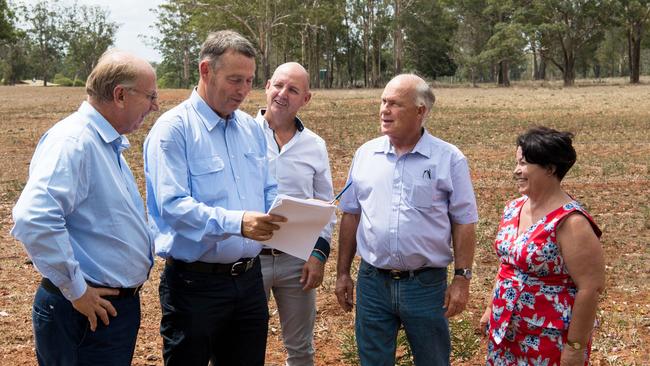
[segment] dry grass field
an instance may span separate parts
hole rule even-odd
[[[426,126],[431,133],[460,147],[469,160],[479,206],[478,245],[474,266],[476,275],[472,282],[470,308],[451,322],[456,335],[454,365],[479,365],[483,363],[485,343],[475,330],[496,271],[496,260],[491,246],[502,207],[506,201],[517,196],[511,176],[514,162],[514,137],[531,125],[545,125],[575,132],[578,161],[565,180],[564,188],[588,208],[604,232],[602,240],[606,255],[607,288],[601,300],[598,316],[600,323],[594,338],[593,365],[650,365],[650,179],[650,86],[600,85],[567,89],[552,86],[545,89],[530,85],[510,88],[441,88],[436,90],[437,102]],[[39,137],[48,127],[77,108],[83,97],[82,88],[0,87],[0,289],[0,365],[35,365],[31,323],[31,302],[40,277],[28,262],[22,246],[9,235],[12,207],[26,180],[29,161]],[[378,135],[378,105],[380,90],[316,90],[311,103],[302,114],[304,122],[327,141],[336,191],[342,187],[354,151],[360,144]],[[333,294],[335,259],[327,264],[327,277],[319,291],[316,339],[318,365],[343,365],[351,343],[349,339],[353,326],[353,316],[340,311]],[[158,331],[160,313],[157,294],[158,277],[162,266],[158,260],[142,293],[143,317],[133,365],[162,365],[161,342]],[[142,142],[158,113],[149,117],[142,129],[129,137],[132,144],[127,156],[143,193]],[[266,363],[281,366],[283,358],[277,315],[271,307],[272,317]],[[187,90],[160,90],[161,111],[169,109],[189,95]],[[243,109],[252,114],[263,102],[263,91],[257,90],[244,102]]]

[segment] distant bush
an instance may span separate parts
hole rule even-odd
[[[52,82],[60,86],[68,86],[81,87],[85,86],[85,82],[84,81],[79,79],[73,80],[67,77],[62,74],[56,74]]]

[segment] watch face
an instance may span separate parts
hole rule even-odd
[[[472,278],[472,273],[471,269],[463,268],[465,269],[457,269],[454,271],[454,275],[458,276],[462,276],[469,280],[470,279]]]

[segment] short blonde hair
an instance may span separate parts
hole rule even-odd
[[[113,50],[109,50],[103,54],[87,79],[86,84],[86,93],[92,98],[100,102],[108,102],[113,101],[113,91],[118,85],[122,85],[127,88],[134,87],[137,80],[142,73],[142,68],[140,63],[132,56],[121,51]]]

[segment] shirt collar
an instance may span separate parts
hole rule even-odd
[[[426,158],[430,158],[432,155],[432,147],[430,141],[431,136],[426,129],[423,128],[423,132],[420,138],[410,153],[414,154],[417,153],[426,157]],[[386,154],[395,154],[395,150],[387,136],[385,136],[381,144],[377,144],[374,150],[374,152]]]
[[[294,119],[294,122],[298,132],[302,132],[304,129],[304,125],[300,118],[296,116]],[[256,119],[264,118],[263,117],[267,109],[263,108],[259,110],[257,115]],[[266,127],[267,125],[268,127],[268,122],[264,119]]]
[[[128,139],[124,136],[119,134],[115,129],[91,104],[84,100],[79,108],[78,112],[88,118],[90,122],[105,143],[110,144],[118,151],[120,152],[130,147]]]
[[[206,128],[210,131],[220,123],[225,123],[229,120],[234,120],[234,112],[232,113],[225,119],[218,115],[204,100],[198,93],[196,88],[194,88],[191,94],[190,98],[190,102],[193,107],[196,111]]]

